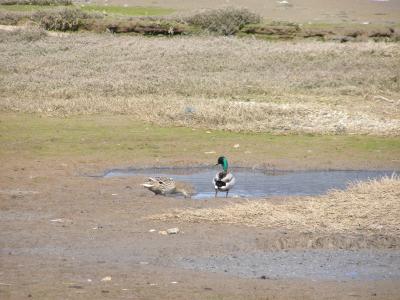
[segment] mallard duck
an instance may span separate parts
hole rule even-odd
[[[186,190],[182,189],[176,187],[175,181],[171,178],[165,177],[149,177],[146,182],[141,185],[153,192],[157,195],[165,195],[178,194],[182,194],[185,198],[190,197]]]
[[[215,197],[217,197],[217,195],[218,191],[225,192],[226,192],[226,197],[228,197],[229,190],[234,186],[235,182],[235,178],[231,172],[228,172],[228,163],[227,159],[223,156],[222,156],[218,158],[218,161],[216,165],[222,165],[223,169],[223,171],[216,174],[213,180],[213,182],[215,190]]]

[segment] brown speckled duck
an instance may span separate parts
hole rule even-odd
[[[146,182],[141,185],[143,186],[151,191],[157,195],[163,195],[182,194],[185,198],[190,197],[190,196],[185,189],[181,189],[176,187],[175,181],[171,178],[165,177],[149,177]]]

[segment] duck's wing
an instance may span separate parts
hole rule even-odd
[[[217,189],[217,188],[221,189],[222,188],[228,188],[228,189],[234,185],[235,183],[235,177],[231,174],[233,173],[218,172],[213,179],[213,183],[215,188]]]
[[[175,186],[175,183],[173,179],[172,178],[164,177],[148,177],[146,182],[141,185],[147,187],[152,187],[166,185],[171,186],[171,185]]]
[[[213,182],[215,189],[217,189],[221,191],[226,191],[232,188],[234,185],[236,181],[236,180],[232,173],[218,172],[220,173],[217,173],[213,180]]]
[[[217,189],[221,186],[221,184],[225,184],[221,182],[220,179],[220,172],[218,172],[213,179],[213,184],[216,190]]]
[[[229,180],[230,181],[226,182],[226,187],[228,190],[232,188],[235,184],[236,180],[234,176],[231,174],[229,175],[231,175]]]
[[[141,183],[141,185],[147,188],[150,188],[155,186],[157,181],[154,178],[150,177],[148,178],[147,179],[142,185]]]
[[[230,181],[235,180],[234,175],[233,177],[232,173],[229,172],[224,175],[226,176],[224,176],[219,180],[226,183],[232,182]]]

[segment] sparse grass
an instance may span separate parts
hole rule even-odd
[[[159,220],[171,220],[185,222],[203,222],[239,224],[269,228],[281,228],[315,232],[344,233],[363,233],[361,232],[398,235],[400,226],[400,177],[395,177],[352,184],[346,191],[331,191],[326,195],[318,197],[306,197],[284,203],[274,204],[267,201],[252,201],[226,205],[221,208],[215,208],[182,210],[150,217]]]
[[[17,32],[15,35],[15,39],[24,42],[32,42],[37,41],[44,38],[48,36],[48,35],[47,31],[46,31],[41,28],[37,28],[33,27],[31,28],[23,29],[19,29],[20,32]]]
[[[55,6],[64,5],[62,6],[72,5],[72,1],[70,0],[0,0],[0,5],[13,6]]]
[[[31,16],[31,12],[27,12],[17,11],[19,12],[2,11],[0,6],[0,21],[1,25],[12,25],[10,26],[20,25],[30,21]]]
[[[0,11],[3,12],[35,12],[41,10],[45,10],[54,9],[55,6],[51,6],[31,5],[13,5],[1,6],[0,4]],[[59,7],[66,7],[64,6],[56,6]]]
[[[75,8],[58,8],[58,9],[43,11],[37,11],[32,15],[32,19],[36,21],[41,27],[47,30],[60,31],[76,31],[81,28],[84,24],[84,20],[91,19],[96,17],[87,13]]]
[[[135,7],[127,6],[128,7],[120,6],[115,6],[93,5],[81,5],[80,8],[85,11],[90,12],[97,12],[109,14],[121,15],[128,16],[154,16],[167,15],[173,13],[175,9],[156,7],[147,7],[133,6]]]
[[[133,7],[115,6],[93,5],[75,5],[74,7],[83,11],[90,12],[104,13],[110,15],[133,16],[156,16],[167,15],[173,13],[174,9],[155,7],[139,7],[137,6]],[[55,7],[63,8],[68,4],[58,3],[60,4],[55,3],[50,5],[30,4],[0,5],[0,11],[31,11],[46,10],[51,9]]]
[[[263,133],[240,133],[217,131],[193,130],[189,128],[169,127],[161,127],[141,122],[128,116],[74,116],[63,118],[56,118],[25,114],[10,114],[0,113],[0,155],[3,159],[16,157],[32,159],[43,158],[49,159],[66,157],[98,159],[108,161],[125,161],[129,164],[167,164],[182,165],[214,162],[216,156],[223,154],[231,158],[232,166],[255,166],[273,169],[277,163],[279,168],[332,168],[339,169],[380,168],[400,168],[400,144],[400,140],[396,138],[362,136],[355,138],[351,136],[315,136],[309,135],[279,136]],[[240,148],[233,148],[234,144],[240,144]],[[210,154],[205,152],[216,152]]]
[[[292,43],[286,42],[274,43],[249,39],[214,37],[191,37],[150,39],[142,37],[99,35],[71,35],[58,38],[45,38],[28,47],[12,33],[0,32],[1,69],[0,84],[0,108],[4,111],[38,112],[51,115],[106,113],[126,114],[142,120],[164,125],[173,125],[244,131],[283,133],[314,133],[400,135],[400,60],[400,45],[395,43],[360,43],[348,44],[305,42]],[[384,96],[393,102],[375,99],[376,94]]]

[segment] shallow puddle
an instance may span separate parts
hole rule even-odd
[[[276,171],[254,170],[250,168],[232,168],[232,172],[236,178],[236,184],[229,194],[232,197],[256,197],[275,196],[298,195],[316,195],[325,193],[328,189],[344,189],[351,182],[379,178],[386,176],[392,176],[393,171]],[[192,198],[197,199],[201,199],[214,197],[215,193],[212,181],[216,173],[220,169],[214,168],[196,167],[198,168],[158,168],[136,169],[116,169],[108,171],[104,174],[104,177],[124,176],[165,176],[174,178],[174,180],[189,183],[195,187],[196,193]],[[219,193],[219,197],[224,197],[226,193]]]

